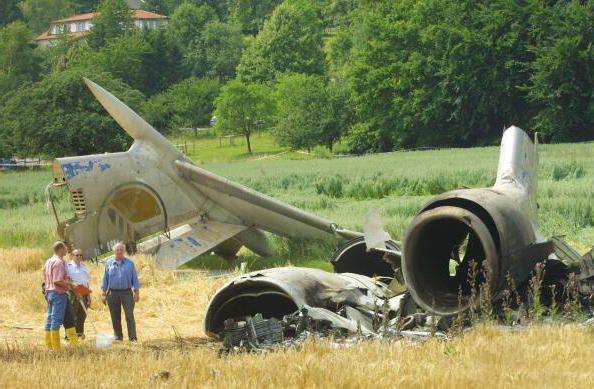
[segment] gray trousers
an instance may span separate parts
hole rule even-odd
[[[121,319],[121,312],[123,307],[126,320],[129,341],[137,341],[135,321],[133,312],[134,308],[133,294],[131,290],[109,290],[107,297],[107,303],[110,313],[114,334],[116,340],[122,340],[123,338]]]

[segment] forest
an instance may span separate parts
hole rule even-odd
[[[251,152],[250,137],[256,132],[269,131],[278,144],[299,151],[321,146],[330,150],[340,141],[354,154],[422,147],[464,147],[496,144],[504,128],[514,123],[531,133],[539,132],[544,142],[573,142],[594,139],[594,1],[538,0],[146,0],[139,3],[144,10],[167,16],[167,21],[156,28],[136,28],[129,5],[123,0],[3,0],[0,11],[0,157],[73,155],[126,149],[131,141],[85,89],[81,77],[88,77],[118,96],[164,134],[174,134],[181,128],[213,126],[216,134],[237,134],[246,138],[247,152]],[[50,45],[38,45],[34,38],[48,29],[50,21],[90,11],[96,12],[91,30],[81,38],[63,34]]]

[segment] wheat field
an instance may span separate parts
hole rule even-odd
[[[310,340],[298,349],[283,349],[261,354],[219,354],[220,344],[206,337],[201,329],[204,312],[209,299],[228,277],[209,278],[204,269],[234,269],[238,264],[225,264],[217,259],[195,262],[182,271],[164,272],[155,268],[149,257],[134,256],[142,284],[141,300],[136,309],[139,343],[124,342],[104,350],[95,350],[93,322],[97,332],[111,334],[108,311],[99,301],[97,292],[103,266],[89,263],[93,296],[86,327],[87,339],[78,347],[63,346],[61,351],[49,354],[42,345],[45,303],[40,291],[41,266],[55,237],[53,224],[45,209],[43,189],[50,178],[50,171],[42,170],[28,173],[0,173],[0,283],[4,286],[0,298],[0,387],[112,387],[149,386],[178,387],[395,387],[546,387],[586,387],[593,386],[594,328],[577,323],[538,323],[518,329],[490,324],[481,324],[446,341],[432,340],[420,343],[405,341],[368,342],[349,347],[339,346],[328,340]],[[498,148],[489,148],[398,153],[352,158],[296,161],[280,160],[205,164],[207,169],[302,208],[336,221],[348,228],[360,228],[367,209],[378,208],[389,233],[399,238],[418,207],[436,193],[462,186],[478,187],[493,184]],[[569,145],[546,145],[541,148],[539,178],[539,225],[546,235],[564,234],[581,253],[594,243],[594,143]],[[240,262],[247,262],[249,270],[285,264],[330,268],[327,259],[334,247],[296,244],[279,238],[273,242],[279,252],[278,256],[264,260],[245,251],[240,252]],[[168,371],[168,378],[158,376],[160,371]]]
[[[575,324],[536,325],[518,330],[492,325],[480,325],[447,341],[431,340],[421,343],[406,341],[384,342],[374,341],[348,347],[336,345],[328,340],[310,340],[299,349],[283,349],[262,354],[219,354],[220,344],[205,337],[202,331],[202,318],[208,299],[222,283],[223,279],[210,279],[198,272],[184,272],[179,274],[156,270],[147,257],[135,256],[143,284],[141,300],[136,309],[139,337],[138,344],[123,343],[104,350],[94,349],[92,320],[100,333],[110,333],[109,316],[94,294],[86,331],[89,336],[79,347],[64,345],[59,352],[49,353],[42,347],[43,300],[38,288],[43,251],[36,249],[1,249],[0,254],[0,282],[8,287],[0,299],[0,364],[0,381],[3,387],[102,387],[119,388],[135,386],[200,387],[341,387],[350,388],[369,387],[434,387],[445,388],[478,387],[487,384],[497,387],[587,387],[594,384],[591,362],[594,358],[594,328]],[[97,290],[101,272],[101,266],[90,265],[92,289]],[[160,371],[168,371],[169,378],[158,377]]]

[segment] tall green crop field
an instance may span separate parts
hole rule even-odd
[[[245,159],[226,163],[207,162],[203,166],[209,170],[281,200],[335,221],[342,226],[351,229],[361,229],[366,212],[371,209],[379,210],[388,232],[396,239],[401,238],[409,222],[421,205],[435,195],[448,190],[464,187],[484,187],[494,184],[499,147],[480,148],[401,152],[342,158],[295,160],[282,159],[252,160]],[[539,145],[538,196],[539,209],[537,222],[544,235],[565,235],[581,252],[594,243],[594,143]],[[45,204],[44,187],[52,178],[49,170],[0,173],[0,247],[46,247],[56,238],[54,225]],[[283,240],[275,240],[284,254],[298,264],[301,256],[310,258],[325,256],[329,250],[310,250]],[[214,153],[200,155],[199,148],[192,158],[199,161]],[[66,197],[59,199],[60,209],[68,206]]]

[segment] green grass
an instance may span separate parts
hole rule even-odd
[[[258,132],[251,136],[252,153],[247,153],[246,139],[242,136],[236,136],[231,139],[227,138],[221,138],[217,136],[209,134],[202,134],[198,136],[189,135],[177,135],[170,137],[170,140],[181,149],[187,151],[186,154],[196,162],[200,164],[218,162],[228,162],[250,160],[258,160],[275,159],[279,158],[293,160],[312,159],[320,156],[325,157],[329,154],[326,150],[320,147],[313,150],[311,155],[289,151],[288,148],[279,146],[274,139],[269,133]],[[340,143],[334,147],[334,153],[343,153],[346,149],[346,144]]]
[[[497,167],[498,147],[390,153],[346,158],[293,160],[281,158],[258,160],[246,159],[239,146],[219,148],[218,139],[199,140],[191,155],[196,162],[209,162],[202,165],[208,170],[294,205],[335,221],[346,228],[361,230],[365,213],[372,208],[378,209],[389,233],[395,238],[401,238],[409,222],[421,205],[437,193],[461,187],[482,187],[492,185]],[[538,176],[539,227],[545,235],[564,235],[582,251],[594,243],[594,143],[578,144],[540,145],[540,164]],[[52,175],[48,169],[25,173],[0,173],[0,247],[23,246],[33,247],[46,246],[55,238],[52,222],[45,208],[43,190]],[[278,256],[265,260],[242,251],[242,261],[246,261],[250,269],[288,263],[324,267],[331,248],[327,246],[306,245],[277,238],[274,245],[282,252]],[[262,135],[259,149],[257,136],[254,141],[254,151],[263,153],[276,152],[266,135]],[[222,268],[236,266],[207,258],[200,261],[209,268]],[[67,206],[62,200],[60,207]],[[236,162],[216,162],[221,160]]]
[[[51,180],[51,171],[47,169],[36,169],[38,170],[22,171],[0,172],[0,247],[37,247],[48,246],[57,238],[54,220],[46,206],[45,188]],[[69,199],[65,191],[60,191],[53,194],[59,215],[66,214],[70,208]]]

